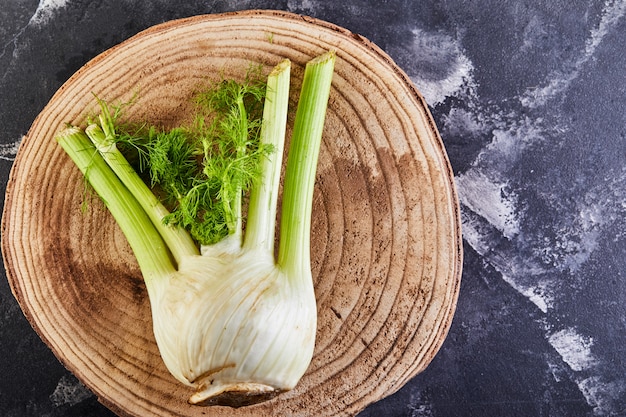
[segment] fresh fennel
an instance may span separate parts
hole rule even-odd
[[[174,377],[195,390],[189,399],[190,404],[220,404],[239,406],[264,400],[294,387],[308,368],[314,349],[317,315],[310,263],[310,229],[313,192],[319,151],[335,61],[335,51],[330,51],[306,63],[285,172],[277,256],[274,252],[276,214],[288,109],[291,64],[287,59],[278,64],[267,78],[258,145],[243,139],[234,149],[238,162],[253,154],[258,172],[229,188],[228,194],[219,238],[198,234],[177,209],[186,205],[184,188],[203,187],[196,176],[182,188],[173,187],[173,202],[165,203],[176,208],[171,212],[155,195],[118,149],[119,133],[115,131],[114,119],[103,101],[99,122],[85,128],[69,127],[57,135],[57,140],[104,202],[125,235],[138,261],[150,299],[155,337],[164,363]],[[183,149],[184,141],[176,142],[189,132],[180,131],[168,139],[169,145],[178,146],[175,155],[198,159],[197,151]],[[250,187],[245,226],[242,209],[244,190]],[[205,206],[197,215],[202,223],[211,216]],[[213,152],[215,145],[208,141],[201,146],[204,153]],[[214,126],[206,131],[202,121],[196,121],[195,127],[205,132],[220,130]],[[167,174],[157,172],[152,180],[160,183]],[[244,103],[237,98],[235,105],[241,117]],[[201,178],[211,178],[214,167],[208,167]],[[256,127],[240,126],[247,136]],[[240,124],[246,124],[249,119],[240,117]],[[170,186],[165,180],[161,188]]]

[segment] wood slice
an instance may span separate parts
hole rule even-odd
[[[30,323],[64,365],[98,396],[100,400],[120,416],[350,416],[393,392],[426,367],[441,346],[451,322],[459,289],[462,259],[462,247],[458,204],[449,162],[427,105],[406,76],[382,50],[364,38],[326,22],[278,11],[249,11],[226,14],[198,16],[155,26],[96,57],[77,72],[58,91],[37,118],[22,143],[9,179],[2,225],[2,249],[11,288]],[[240,79],[251,62],[270,68],[284,58],[291,58],[295,100],[306,61],[332,48],[338,56],[317,175],[312,226],[312,262],[319,316],[315,354],[309,369],[296,388],[269,401],[240,409],[188,406],[189,389],[176,381],[164,368],[153,337],[149,301],[136,261],[120,230],[99,201],[86,195],[82,176],[53,138],[66,122],[80,124],[95,107],[92,92],[105,100],[125,102],[136,95],[137,103],[128,109],[128,117],[172,124],[185,117],[188,99],[200,82],[223,75]],[[81,206],[86,197],[91,203],[85,211]]]

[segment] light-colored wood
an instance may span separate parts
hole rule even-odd
[[[111,409],[121,416],[350,416],[395,391],[427,366],[442,344],[452,320],[460,285],[462,246],[458,206],[450,164],[427,106],[408,78],[385,53],[364,38],[331,24],[283,12],[251,11],[228,14],[199,16],[155,26],[95,58],[68,80],[39,115],[21,144],[8,184],[2,226],[2,248],[10,285],[29,322],[61,361]],[[92,92],[109,101],[126,101],[137,94],[137,104],[130,108],[127,116],[171,124],[184,117],[187,99],[198,83],[209,77],[240,77],[251,61],[270,68],[285,57],[293,60],[293,91],[297,94],[305,62],[328,49],[336,49],[338,58],[320,158],[314,201],[312,233],[312,266],[318,303],[319,322],[314,361],[296,389],[267,402],[239,409],[194,407],[185,403],[190,393],[166,372],[153,338],[149,302],[134,256],[113,220],[95,197],[87,210],[80,209],[85,196],[82,176],[53,139],[66,122],[79,124],[95,105]]]

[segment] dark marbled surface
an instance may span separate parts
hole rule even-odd
[[[0,15],[0,182],[3,191],[20,139],[56,89],[77,69],[95,55],[155,23],[196,14],[256,8],[281,9],[314,16],[343,26],[379,44],[407,73],[428,100],[454,167],[462,208],[465,255],[464,272],[457,312],[448,338],[430,367],[398,392],[364,410],[360,416],[494,416],[626,416],[626,43],[626,1],[534,0],[491,1],[481,0],[283,0],[190,1],[144,0],[3,0]],[[0,415],[25,417],[112,416],[55,358],[27,324],[4,278],[0,282]]]

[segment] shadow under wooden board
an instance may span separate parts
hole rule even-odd
[[[394,392],[427,366],[440,347],[448,331],[456,304],[461,277],[462,247],[458,202],[447,155],[427,105],[410,81],[385,53],[366,39],[327,22],[279,11],[247,11],[224,14],[198,16],[154,26],[94,58],[76,73],[58,91],[36,119],[21,145],[8,183],[2,227],[2,249],[10,285],[27,319],[64,365],[98,396],[101,402],[121,416],[350,416]],[[216,77],[242,78],[251,62],[270,68],[286,57],[292,61],[293,92],[296,100],[305,62],[329,49],[337,50],[337,60],[319,162],[313,206],[311,256],[318,311],[318,327],[315,352],[309,369],[295,389],[264,403],[238,409],[188,406],[189,389],[172,378],[161,361],[153,336],[149,301],[136,261],[125,239],[109,213],[94,199],[86,211],[81,208],[86,194],[82,176],[53,138],[66,122],[80,124],[96,106],[92,93],[106,100],[124,102],[136,95],[136,103],[128,109],[127,117],[171,125],[185,117],[189,97],[199,82]]]

